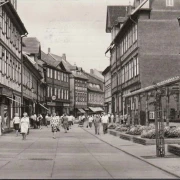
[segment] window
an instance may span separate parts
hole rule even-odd
[[[64,99],[64,90],[62,88],[61,93],[61,99]]]
[[[174,0],[166,0],[166,6],[174,6]]]
[[[51,69],[47,68],[47,77],[50,77],[50,70]]]
[[[62,71],[61,76],[61,81],[65,80],[63,78],[64,76]]]
[[[69,100],[69,90],[67,90],[67,100]]]
[[[60,92],[61,94],[60,89],[58,89],[58,99],[60,99],[60,94],[61,96]]]
[[[137,56],[135,57],[134,58],[134,76],[137,76],[139,73],[139,63],[138,56]]]
[[[48,86],[47,91],[47,97],[50,97],[50,88]]]
[[[58,70],[57,75],[58,76],[57,79],[60,80],[60,72]]]
[[[53,90],[51,86],[50,88],[50,96],[54,95],[53,94]]]
[[[54,79],[57,79],[57,72],[58,71],[54,70]]]
[[[66,81],[66,74],[64,72],[64,81]]]
[[[66,82],[69,82],[69,75],[67,73],[66,78],[67,78]]]
[[[57,88],[54,88],[54,94],[56,97],[57,93]]]

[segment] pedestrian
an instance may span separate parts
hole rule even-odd
[[[113,125],[114,121],[114,116],[115,115],[111,114],[111,122]]]
[[[15,117],[13,119],[13,123],[16,134],[17,137],[19,135],[20,125],[20,118],[18,114],[19,113],[15,113]]]
[[[95,115],[94,119],[95,133],[96,134],[98,134],[99,136],[100,132],[99,134],[100,126],[101,119],[99,115]]]
[[[34,112],[33,119],[34,130],[35,129],[37,128],[37,116]]]
[[[2,117],[0,115],[0,137],[2,134]]]
[[[29,118],[26,112],[25,113],[24,111],[23,116],[21,119],[20,123],[22,138],[23,136],[22,140],[26,140],[26,136],[28,132],[29,124]]]
[[[41,124],[42,118],[43,118],[41,114],[39,114],[37,118],[37,128],[39,129],[43,129],[41,128]]]
[[[89,124],[89,127],[92,128],[93,116],[91,116],[93,115],[89,116],[88,120]]]
[[[48,125],[50,125],[50,118],[48,114],[45,116],[46,125],[48,129]]]
[[[56,116],[56,113],[53,113],[53,114],[50,121],[52,133],[53,133],[53,137],[55,140],[56,136],[56,132],[58,131],[59,122],[59,118]]]
[[[73,123],[73,116],[71,115],[69,116],[68,117],[68,123],[70,130]]]
[[[115,118],[116,124],[120,124],[120,118],[118,114],[116,114],[116,120]]]
[[[108,125],[108,118],[109,120],[108,115],[104,114],[103,114],[102,118],[103,132],[105,135],[107,133]]]
[[[66,114],[66,112],[62,118],[62,122],[65,132],[66,134],[68,129],[69,131],[68,122],[68,118]]]

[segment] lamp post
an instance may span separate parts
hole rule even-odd
[[[157,85],[156,84],[155,95],[155,100],[154,104],[155,108],[155,124],[156,140],[156,156],[159,157],[164,157],[165,155],[165,149],[164,132],[164,122],[162,110],[162,101],[163,89],[159,89]]]

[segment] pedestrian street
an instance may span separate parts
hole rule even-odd
[[[105,179],[124,178],[176,178],[169,174],[128,155],[98,139],[97,137],[90,134],[76,124],[65,134],[62,128],[60,130],[56,135],[56,139],[52,138],[51,128],[44,127],[41,129],[31,129],[29,134],[26,140],[22,140],[21,134],[17,138],[14,132],[0,136],[0,179],[12,178],[21,179],[36,179],[40,178],[43,179],[67,179],[71,178],[76,179],[90,179],[101,178]],[[100,135],[106,136],[101,133]],[[102,128],[100,130],[102,133]]]

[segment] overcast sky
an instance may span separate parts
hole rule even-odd
[[[109,65],[109,60],[104,54],[106,50],[110,43],[111,39],[110,35],[105,32],[106,21],[106,17],[107,5],[128,5],[130,0],[18,0],[18,12],[29,34],[28,37],[37,37],[41,43],[42,49],[46,54],[49,46],[51,48],[51,52],[60,56],[65,53],[68,61],[72,64],[76,63],[76,65],[81,67],[88,72],[91,68],[95,68],[102,71]]]

